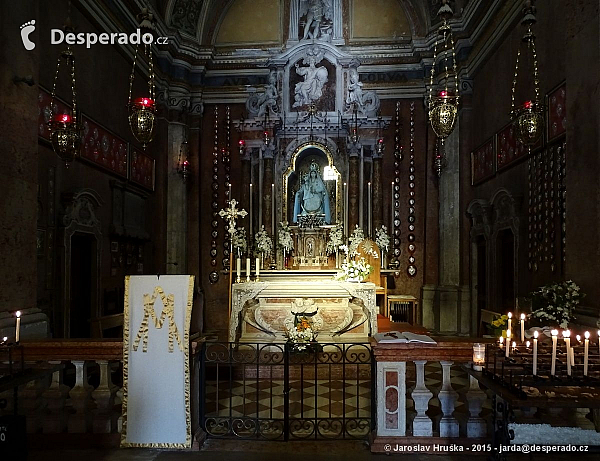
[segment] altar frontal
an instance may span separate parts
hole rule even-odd
[[[123,348],[123,427],[120,447],[181,448],[191,448],[189,333],[193,296],[194,277],[188,275],[166,276],[127,276],[125,281]]]

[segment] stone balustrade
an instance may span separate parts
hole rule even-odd
[[[414,445],[447,447],[463,445],[465,449],[470,447],[474,440],[484,439],[487,434],[487,422],[482,415],[483,408],[488,396],[479,386],[478,381],[464,373],[461,367],[472,360],[473,352],[472,343],[479,340],[455,337],[436,337],[437,345],[428,345],[416,343],[372,343],[377,370],[376,395],[376,429],[371,446],[371,452],[393,453]],[[463,382],[453,387],[452,380],[453,375],[460,376]],[[459,403],[468,406],[459,412],[455,411]]]
[[[19,388],[17,396],[17,407],[18,413],[26,416],[27,433],[64,433],[75,434],[88,433],[107,434],[121,432],[122,423],[121,408],[123,394],[122,381],[122,364],[123,346],[122,341],[109,339],[103,340],[93,340],[47,340],[23,343],[25,364],[26,368],[41,369],[60,364],[65,365],[60,370],[49,373],[38,379],[32,380]],[[192,396],[192,430],[198,429],[198,409],[199,369],[196,355],[199,350],[200,341],[192,341],[190,352]],[[14,414],[14,393],[12,389],[0,394],[0,398],[7,401],[7,407],[0,410],[0,414]]]

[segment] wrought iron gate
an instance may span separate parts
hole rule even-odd
[[[297,351],[286,343],[243,343],[209,342],[204,344],[200,360],[202,380],[200,402],[201,424],[209,437],[228,437],[270,440],[311,439],[367,439],[373,427],[375,406],[373,379],[375,375],[371,350],[368,344],[348,343],[319,344],[317,350],[310,346],[305,350]]]

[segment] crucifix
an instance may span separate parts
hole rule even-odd
[[[232,282],[232,273],[233,267],[232,263],[233,255],[233,237],[236,231],[236,221],[237,217],[244,218],[248,213],[243,209],[238,210],[235,206],[239,203],[234,199],[228,201],[229,205],[227,208],[220,210],[218,214],[228,223],[228,229],[230,241],[229,266],[229,316],[231,316],[231,308],[232,302],[231,298]]]

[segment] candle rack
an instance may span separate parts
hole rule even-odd
[[[24,372],[24,346],[14,343],[0,343],[0,364],[3,364],[0,368],[0,380],[11,379],[17,375]]]
[[[498,383],[520,398],[525,398],[529,395],[526,391],[530,388],[537,388],[540,392],[551,390],[545,388],[578,387],[600,388],[600,354],[598,354],[598,344],[590,344],[590,351],[596,350],[588,355],[588,375],[584,376],[584,344],[573,345],[575,362],[571,367],[571,375],[567,374],[567,350],[563,343],[557,348],[555,374],[551,375],[552,355],[552,344],[541,342],[538,345],[537,358],[537,373],[533,375],[533,347],[528,348],[523,344],[511,349],[509,357],[505,357],[505,348],[497,345],[487,345],[485,356],[485,365],[482,371],[483,375]],[[567,390],[562,388],[561,392]]]

